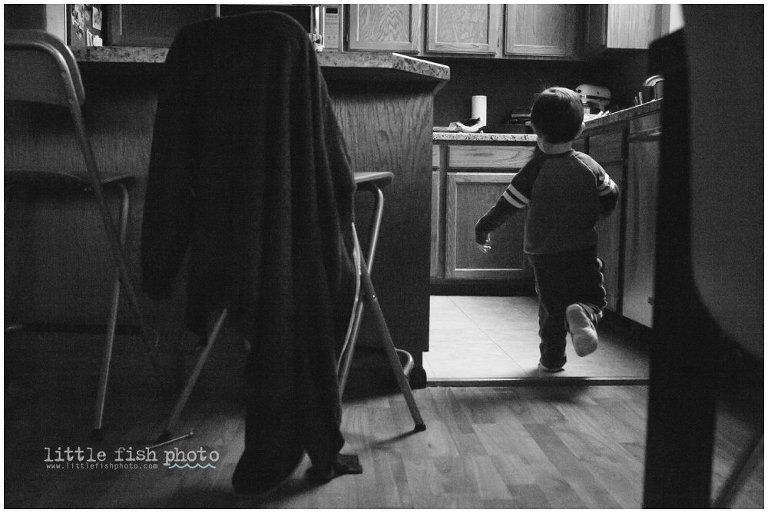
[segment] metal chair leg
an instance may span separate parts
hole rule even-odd
[[[186,383],[181,395],[177,401],[171,414],[167,420],[162,433],[158,439],[158,443],[166,441],[171,438],[173,429],[179,418],[189,398],[200,375],[215,341],[226,318],[228,313],[227,309],[223,309],[210,332],[207,339],[205,347],[201,351],[194,368]]]
[[[116,270],[114,279],[111,305],[108,319],[107,330],[98,386],[92,438],[100,441],[103,437],[102,427],[111,362],[117,323],[120,295],[120,272]],[[121,208],[119,220],[119,239],[122,249],[125,245],[129,213],[129,200],[128,191],[122,184],[118,184],[120,188],[121,198]]]
[[[86,133],[81,111],[78,105],[72,104],[70,110],[75,126],[77,138],[86,162],[86,167],[97,204],[101,213],[103,225],[112,254],[121,277],[122,285],[135,315],[153,367],[158,376],[162,375],[151,353],[157,347],[158,336],[146,323],[138,301],[136,293],[120,243],[119,238],[107,206],[102,185],[99,178],[98,169],[91,145]]]

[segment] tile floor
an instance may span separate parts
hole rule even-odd
[[[600,329],[600,343],[596,352],[583,358],[576,356],[568,341],[567,354],[568,361],[564,371],[556,374],[545,373],[537,369],[539,355],[538,342],[537,302],[535,297],[435,296],[431,296],[430,349],[424,355],[424,363],[429,385],[454,385],[536,380],[555,381],[588,381],[592,384],[606,383],[642,384],[648,380],[648,359],[646,349],[603,325]]]

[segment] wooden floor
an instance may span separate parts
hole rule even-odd
[[[430,350],[424,354],[424,365],[429,383],[444,385],[478,384],[488,380],[497,383],[516,380],[531,382],[555,380],[576,382],[582,380],[599,380],[611,383],[633,383],[646,382],[648,377],[648,353],[646,343],[605,323],[599,327],[600,340],[597,351],[583,358],[576,356],[569,340],[566,347],[567,362],[563,371],[555,374],[546,373],[538,369],[539,351],[538,303],[535,297],[432,296],[430,307]]]
[[[236,496],[231,490],[230,478],[243,446],[244,425],[239,400],[239,347],[231,340],[217,347],[176,433],[194,430],[195,436],[158,450],[158,469],[47,469],[45,447],[104,450],[110,463],[119,447],[138,449],[152,445],[173,397],[159,392],[132,337],[119,337],[103,443],[88,439],[99,337],[21,334],[6,338],[5,399],[5,506],[13,508],[220,507],[341,508],[640,508],[642,495],[647,390],[646,386],[594,386],[432,387],[414,392],[428,430],[411,434],[412,422],[402,396],[390,395],[346,402],[343,424],[347,452],[359,455],[364,471],[362,475],[340,477],[324,486],[310,487],[304,477],[309,462],[304,461],[289,481],[269,497]],[[720,418],[714,480],[716,491],[730,471],[744,441],[752,435],[748,425],[726,411]],[[212,469],[171,469],[164,465],[164,450],[218,452],[219,457]],[[763,508],[763,461],[738,499],[736,507]]]

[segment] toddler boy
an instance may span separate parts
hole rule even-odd
[[[513,179],[499,200],[477,223],[475,229],[476,241],[485,253],[491,249],[490,232],[502,225],[516,210],[529,207],[525,225],[524,252],[532,265],[539,302],[540,368],[547,372],[560,372],[565,364],[566,331],[570,332],[576,355],[585,356],[597,349],[596,328],[606,304],[602,273],[603,265],[596,252],[597,235],[595,226],[599,217],[609,214],[615,207],[619,194],[618,188],[600,165],[589,156],[572,149],[572,143],[584,128],[581,98],[576,92],[566,88],[552,87],[537,95],[531,110],[531,124],[538,137],[537,146],[534,156]]]

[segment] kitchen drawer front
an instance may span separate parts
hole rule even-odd
[[[643,132],[647,132],[656,129],[660,131],[661,123],[661,112],[656,112],[650,114],[633,118],[630,122],[630,135],[634,135]]]
[[[513,170],[522,168],[533,156],[535,146],[520,146],[476,145],[449,145],[447,158],[449,169],[498,169]]]
[[[640,142],[647,142],[660,141],[662,133],[661,124],[661,113],[655,113],[648,115],[639,117],[630,121],[630,130],[628,138],[629,144]]]
[[[592,158],[602,165],[614,162],[618,162],[624,160],[624,138],[623,129],[594,135],[589,137],[589,153]]]

